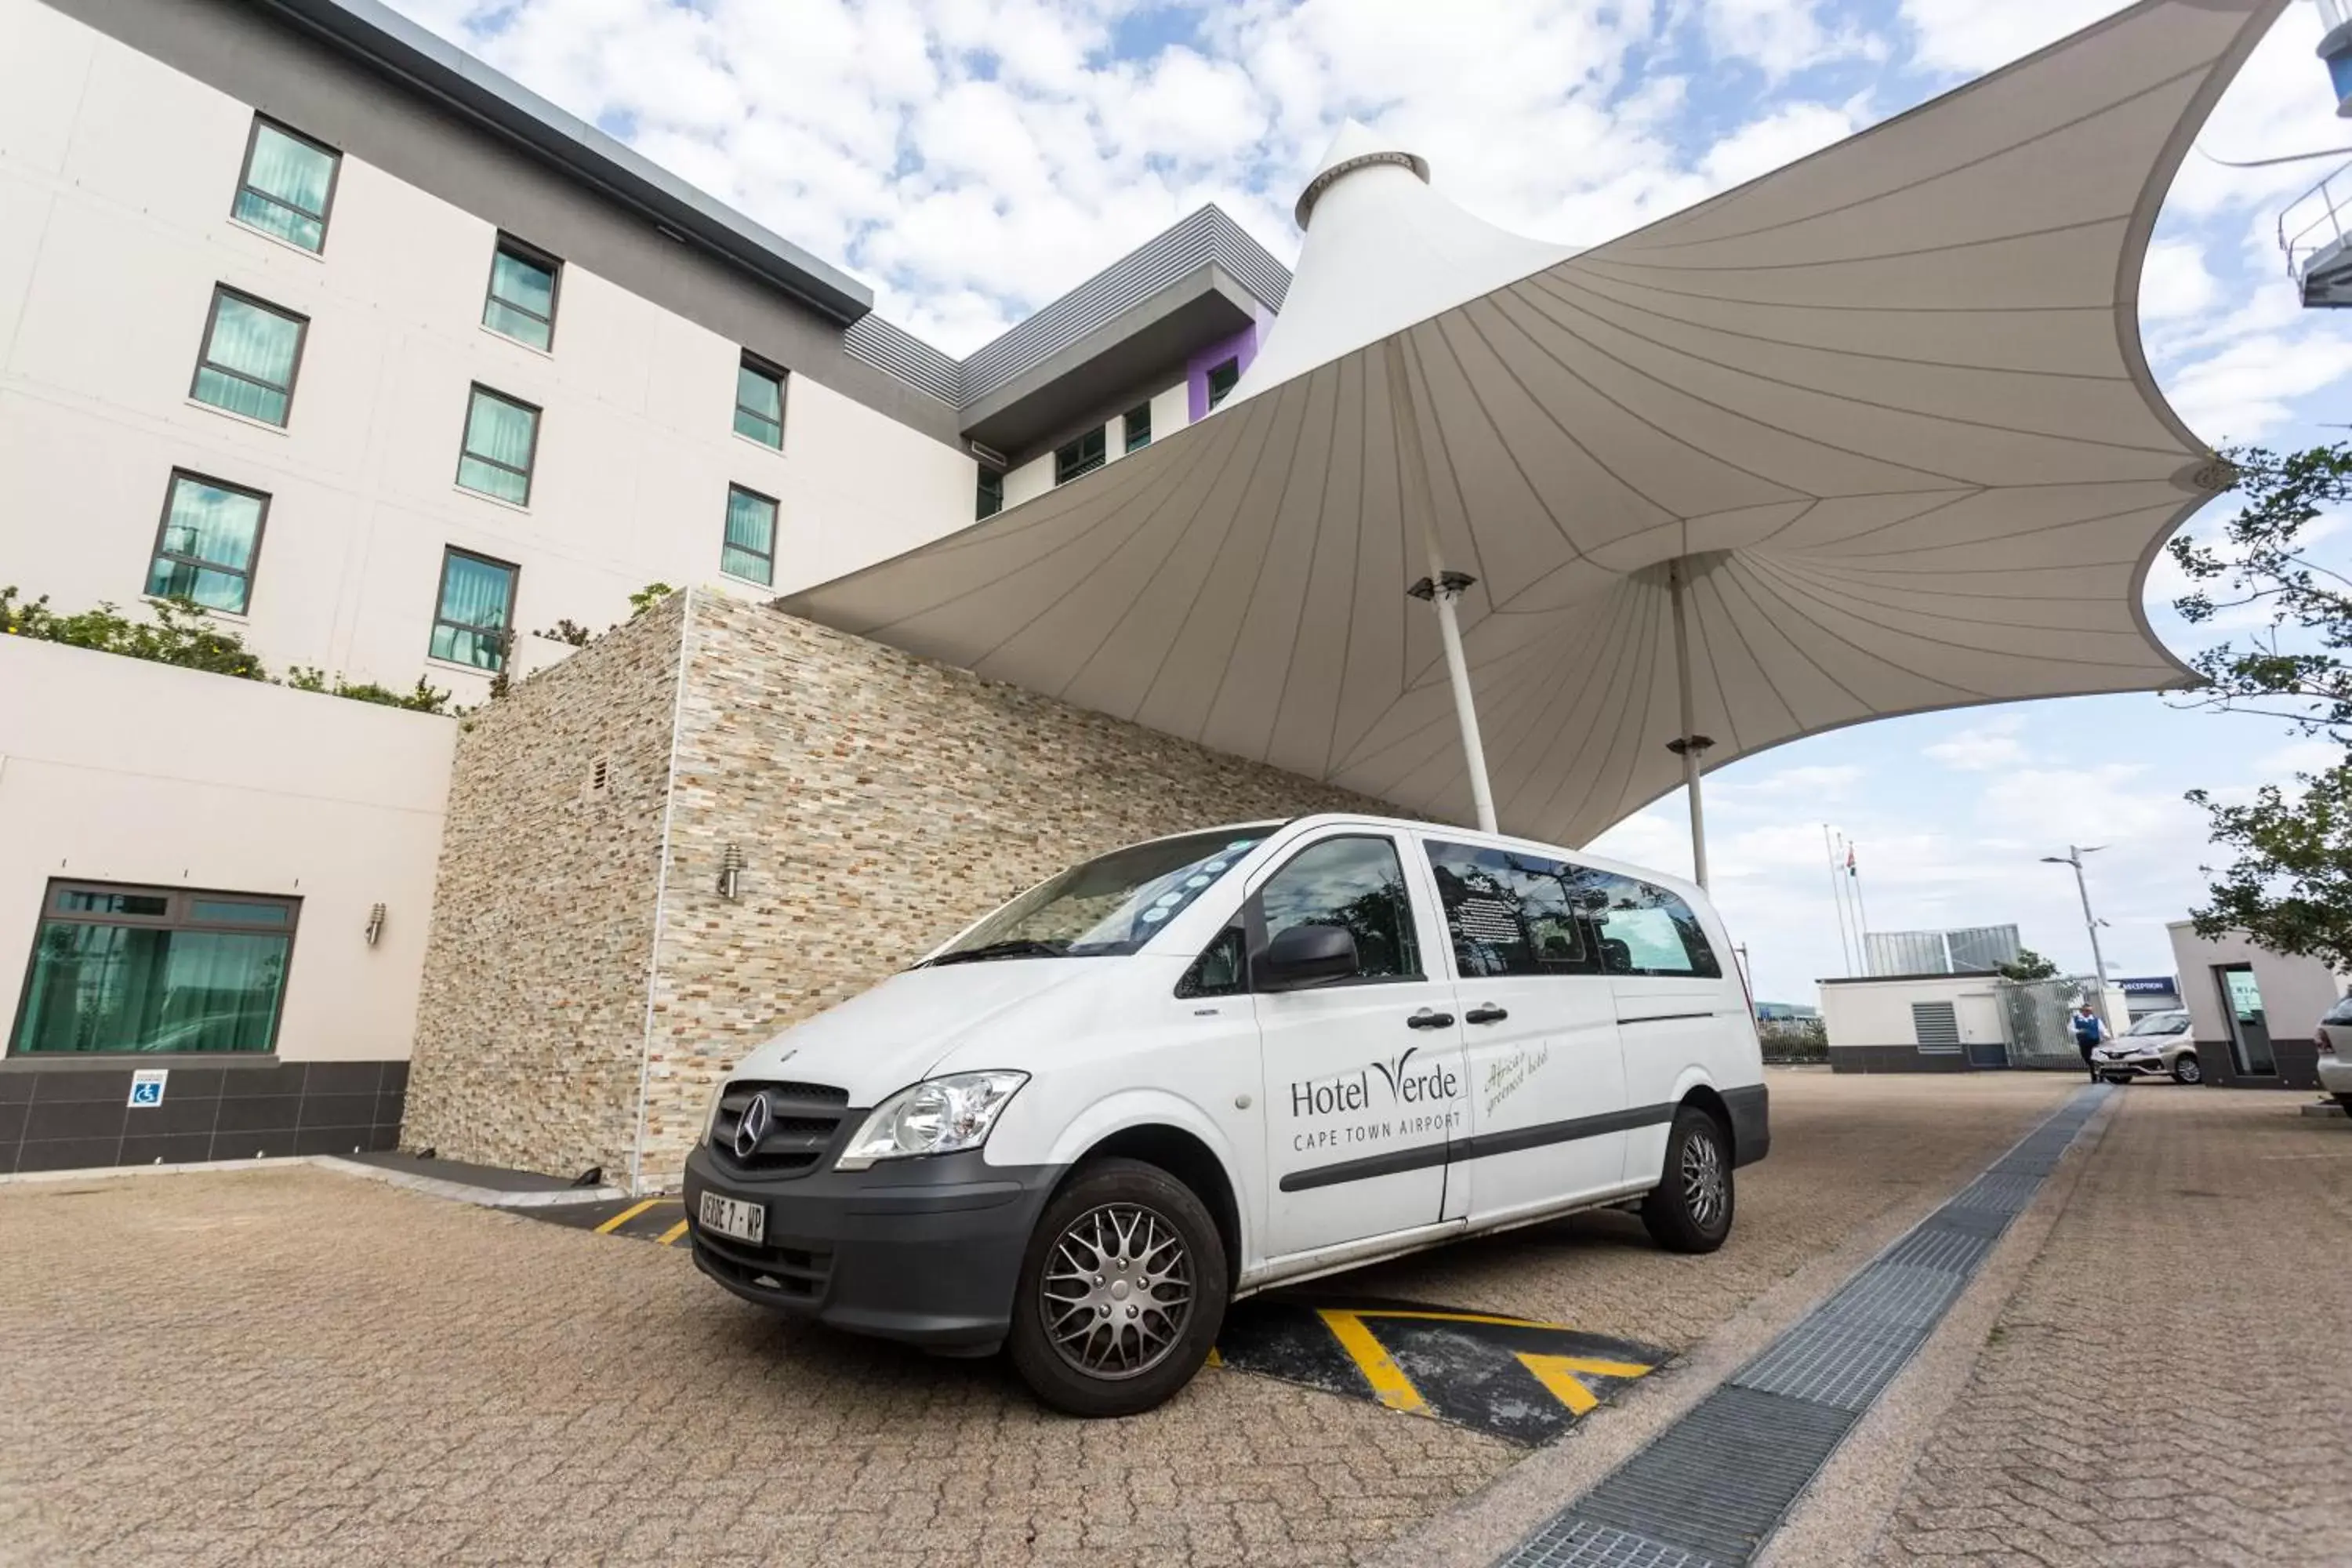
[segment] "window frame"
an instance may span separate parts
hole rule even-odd
[[[726,529],[727,513],[722,513],[720,574],[731,580],[772,590],[776,551],[781,526],[781,504],[779,499],[731,480],[728,488],[728,501],[730,513],[735,496],[740,494],[762,503],[767,507],[771,524],[769,551],[761,558],[767,563],[768,574],[764,580],[753,579],[729,570],[725,563],[730,548],[749,554],[760,554],[729,540]]]
[[[478,322],[482,329],[532,351],[552,356],[556,323],[560,314],[564,267],[562,259],[501,229],[495,236],[491,264],[486,279],[483,309]],[[527,307],[495,294],[499,255],[510,254],[516,258],[550,271],[549,312],[544,319]],[[545,345],[530,342],[491,324],[488,316],[494,301],[534,320],[542,320],[548,332]]]
[[[784,422],[787,406],[788,371],[744,349],[740,354],[738,366],[739,379],[730,426],[736,434],[772,451],[782,453],[784,447]],[[772,420],[762,412],[751,408],[741,402],[740,374],[745,369],[771,380],[776,386],[777,416]],[[762,424],[773,424],[776,437],[772,442],[745,432],[739,422],[746,414]]]
[[[148,577],[152,580],[155,561],[166,559],[199,569],[224,573],[231,570],[218,563],[168,552],[163,543],[172,521],[173,500],[179,484],[184,479],[255,500],[260,504],[247,565],[236,573],[246,583],[242,606],[235,611],[216,611],[206,605],[207,612],[246,616],[250,615],[254,588],[272,500],[272,494],[175,465],[169,472],[157,528],[155,542],[150,555]],[[165,597],[142,589],[142,598],[158,599]]]
[[[445,544],[442,567],[436,574],[434,614],[428,631],[427,659],[435,663],[494,677],[505,671],[511,656],[520,571],[520,565],[452,544]],[[498,664],[487,667],[432,653],[432,634],[446,625],[457,630],[479,635],[490,629],[478,625],[447,620],[442,613],[449,560],[453,555],[504,570],[509,575],[503,624],[495,628],[499,635],[500,652]]]
[[[1148,447],[1152,441],[1150,402],[1147,399],[1122,416],[1122,456],[1130,455]],[[1139,416],[1140,419],[1141,439],[1137,439]]]
[[[1242,370],[1239,353],[1235,353],[1210,367],[1204,374],[1204,387],[1207,409],[1213,411],[1229,396],[1241,377]],[[1216,384],[1220,374],[1229,369],[1232,371],[1232,379],[1220,390]]]
[[[1562,964],[1542,959],[1531,928],[1526,930],[1529,957],[1538,967],[1526,973],[1509,972],[1492,975],[1468,973],[1462,963],[1453,927],[1454,911],[1447,905],[1444,882],[1437,874],[1440,853],[1475,855],[1486,852],[1624,880],[1622,875],[1557,855],[1497,845],[1478,845],[1427,834],[1417,836],[1428,866],[1454,978],[1461,983],[1528,979],[1609,978],[1599,946],[1599,931],[1585,908],[1572,904],[1567,910],[1584,952],[1580,958]],[[1549,877],[1557,873],[1533,872],[1522,874]]]
[[[327,237],[331,229],[331,216],[340,181],[342,151],[299,131],[281,121],[257,111],[254,113],[235,192],[232,195],[231,222],[316,257],[322,257]],[[250,178],[260,129],[265,125],[328,156],[331,164],[321,212],[313,215],[253,184]],[[259,199],[319,223],[320,230],[320,245],[314,249],[257,225],[236,214],[236,205],[248,189]]]
[[[1237,917],[1244,931],[1242,991],[1261,994],[1297,994],[1287,991],[1265,993],[1257,984],[1257,967],[1270,942],[1264,910],[1264,891],[1302,856],[1334,844],[1356,839],[1387,844],[1397,863],[1400,890],[1408,921],[1412,923],[1417,965],[1413,972],[1389,975],[1356,975],[1307,988],[1315,992],[1381,984],[1424,984],[1431,980],[1428,934],[1419,925],[1420,915],[1403,842],[1392,832],[1372,829],[1353,829],[1324,835],[1295,847],[1256,881],[1245,898]]]
[[[979,466],[975,502],[975,521],[983,521],[1003,511],[1004,508],[1004,489],[1005,470],[982,464]],[[992,488],[989,482],[993,478],[993,504],[982,510],[982,503],[989,500]]]
[[[208,1062],[223,1058],[254,1059],[275,1057],[285,1012],[286,986],[290,984],[293,954],[304,900],[301,895],[252,893],[242,890],[168,887],[54,876],[45,880],[11,1026],[0,1059],[51,1062],[107,1060],[177,1061],[184,1058]],[[250,935],[283,931],[287,944],[285,972],[281,977],[267,1045],[258,1050],[183,1052],[149,1052],[133,1049],[80,1052],[40,1052],[22,1049],[21,1037],[33,994],[44,930],[51,922]],[[131,915],[95,916],[55,910],[59,893],[73,891],[162,896],[167,900],[167,911],[162,916]],[[191,912],[196,900],[251,903],[288,909],[288,920],[283,927],[196,920]]]
[[[310,318],[222,282],[216,282],[209,303],[188,393],[190,400],[222,413],[281,430],[290,429],[290,417],[306,350]],[[221,301],[226,297],[296,324],[295,349],[287,384],[280,387],[208,358],[217,321]],[[239,382],[281,393],[286,402],[286,417],[280,421],[269,421],[211,401],[199,395],[203,374],[208,368]]]
[[[467,493],[506,505],[528,509],[535,484],[536,455],[543,426],[544,408],[477,381],[470,383],[460,430],[460,455],[454,483]],[[477,395],[485,395],[509,406],[528,410],[532,417],[530,442],[524,467],[520,470],[499,459],[472,452],[467,445]],[[468,458],[505,472],[520,472],[524,487],[521,500],[516,500],[467,484],[464,479],[465,464]]]
[[[1706,931],[1699,910],[1678,893],[1645,879],[1596,867],[1590,869],[1627,888],[1637,889],[1645,900],[1667,899],[1682,906],[1699,939],[1700,948],[1695,952],[1677,921],[1676,931],[1691,968],[1672,971],[1634,968],[1621,971],[1609,968],[1601,944],[1605,940],[1605,921],[1598,919],[1590,920],[1594,950],[1604,973],[1613,979],[1656,979],[1671,981],[1722,981],[1725,977],[1722,957],[1717,952],[1714,938]],[[1659,909],[1672,920],[1672,910],[1662,904],[1647,903],[1641,907]],[[1615,907],[1613,891],[1611,904],[1595,912],[1604,915]]]
[[[1093,426],[1056,447],[1055,456],[1056,488],[1106,467],[1108,460],[1108,429],[1106,421]],[[1086,460],[1084,447],[1090,439],[1097,444],[1097,449],[1091,463]],[[1072,466],[1066,468],[1066,456],[1074,452],[1077,454]]]

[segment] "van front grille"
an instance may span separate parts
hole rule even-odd
[[[843,1123],[848,1117],[846,1089],[798,1082],[743,1080],[727,1086],[711,1130],[709,1147],[717,1158],[733,1170],[772,1175],[798,1175],[817,1168],[836,1139],[843,1136]],[[740,1155],[736,1151],[736,1139],[745,1113],[755,1096],[764,1094],[768,1101],[768,1128],[756,1147]]]

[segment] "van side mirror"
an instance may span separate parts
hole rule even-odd
[[[1329,925],[1304,924],[1288,927],[1274,937],[1254,964],[1254,977],[1258,990],[1281,991],[1307,988],[1353,976],[1359,971],[1359,955],[1353,934],[1345,928]]]

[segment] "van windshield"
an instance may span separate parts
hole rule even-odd
[[[1191,835],[1127,847],[1071,868],[999,909],[929,962],[932,965],[999,958],[1117,955],[1135,952],[1167,921],[1195,900],[1262,840],[1265,831],[1241,827]]]

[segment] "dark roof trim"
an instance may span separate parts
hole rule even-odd
[[[1895,975],[1871,975],[1821,978],[1815,983],[1820,985],[1834,985],[1922,982],[1934,981],[1995,980],[2000,978],[1998,970],[1965,970],[1949,973],[1931,973]]]
[[[530,153],[679,238],[707,247],[828,319],[845,326],[868,314],[875,300],[871,289],[678,179],[603,132],[566,112],[375,0],[260,0],[266,7],[484,130]]]

